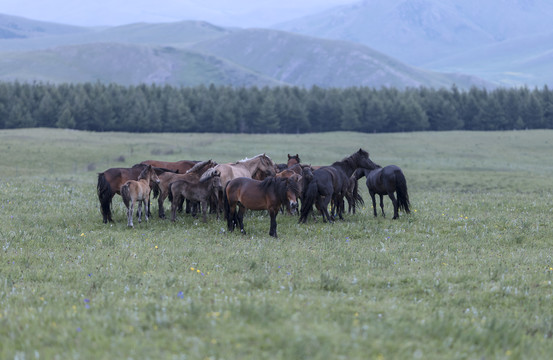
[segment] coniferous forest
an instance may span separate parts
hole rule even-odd
[[[500,130],[553,128],[553,92],[546,86],[540,89],[518,88],[502,88],[491,90],[476,88],[461,90],[454,86],[448,89],[416,88],[409,89],[356,87],[346,88],[255,87],[237,88],[222,86],[177,87],[153,85],[126,86],[100,83],[68,84],[56,84],[7,82],[0,84],[0,129],[39,127],[62,128],[96,131],[162,132],[284,133],[298,133],[336,131],[383,132],[467,130]]]

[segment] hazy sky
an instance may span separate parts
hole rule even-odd
[[[88,26],[103,25],[119,25],[137,22],[167,22],[185,20],[204,20],[218,25],[250,27],[261,27],[296,18],[339,5],[357,2],[360,0],[0,0],[0,13],[21,16],[33,19],[67,24]]]

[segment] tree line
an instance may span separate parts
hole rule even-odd
[[[64,84],[4,82],[0,84],[0,129],[39,127],[62,128],[96,131],[162,132],[284,133],[296,133],[338,131],[381,132],[471,130],[500,130],[553,128],[553,92],[546,87],[530,89],[526,87],[489,90],[474,87],[468,90],[461,90],[456,87],[435,89],[422,87],[409,89],[356,87],[344,88],[259,87],[236,88],[225,86],[213,86],[182,87],[151,85],[126,86],[100,83]]]

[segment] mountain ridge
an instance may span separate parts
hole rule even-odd
[[[0,80],[46,81],[55,83],[77,81],[99,81],[135,84],[140,82],[188,86],[196,84],[211,84],[237,86],[260,86],[291,85],[309,87],[314,85],[328,87],[368,86],[374,87],[391,86],[402,88],[423,86],[434,87],[448,87],[454,84],[459,87],[483,86],[494,87],[489,83],[469,75],[439,73],[415,68],[368,47],[356,43],[318,38],[270,29],[240,29],[223,27],[200,21],[183,21],[157,24],[137,23],[114,27],[87,29],[66,27],[61,35],[53,30],[44,34],[29,33],[27,38],[0,40],[0,59],[5,64],[0,71]],[[129,71],[133,64],[138,64],[141,70],[134,72]],[[243,49],[250,49],[250,57],[243,56]],[[77,57],[75,53],[86,53],[88,57]],[[111,49],[105,44],[118,44]],[[27,26],[33,21],[25,19]]]

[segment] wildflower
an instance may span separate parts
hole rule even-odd
[[[190,270],[193,271],[195,270],[194,267],[191,267]]]
[[[178,298],[183,299],[184,297],[184,295],[182,291],[180,291],[177,295]]]
[[[158,249],[158,246],[156,244],[155,249]]]
[[[83,330],[79,327],[77,327],[76,330],[77,332],[81,332]]]
[[[86,235],[83,233],[82,232],[80,236],[83,237]]]

